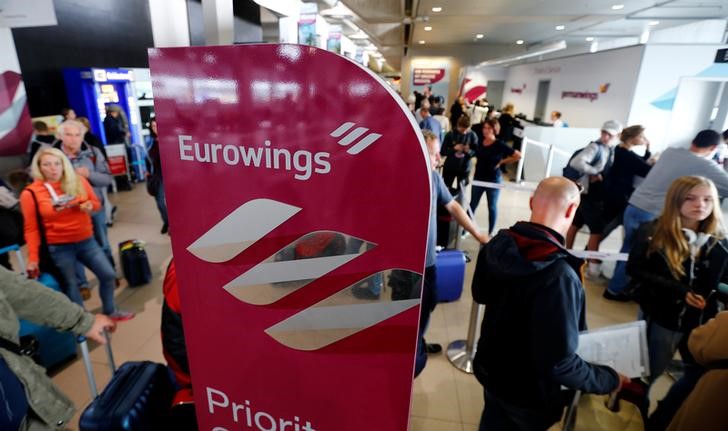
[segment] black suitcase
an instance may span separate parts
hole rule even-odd
[[[151,271],[148,258],[144,246],[144,242],[139,240],[128,240],[119,243],[119,251],[122,268],[124,275],[130,287],[140,286],[148,283],[151,279]]]
[[[161,430],[166,428],[167,422],[167,415],[170,408],[173,392],[172,384],[167,370],[164,365],[147,361],[141,362],[127,362],[119,368],[103,391],[84,411],[80,418],[79,425],[81,431],[100,431]]]
[[[168,429],[169,411],[174,391],[172,381],[165,365],[147,361],[141,362],[128,362],[122,365],[113,375],[111,380],[101,394],[97,396],[83,412],[79,421],[79,427],[81,431],[145,431]],[[95,382],[92,377],[87,351],[83,355],[93,393],[95,389]],[[82,350],[87,346],[83,345]]]

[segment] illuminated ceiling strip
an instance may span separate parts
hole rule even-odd
[[[517,55],[499,58],[482,62],[477,65],[478,67],[485,66],[491,66],[514,62],[562,50],[567,48],[566,41],[559,41],[542,47],[536,50]]]

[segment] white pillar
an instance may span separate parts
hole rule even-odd
[[[154,44],[155,47],[171,47],[190,46],[189,28],[187,6],[185,0],[149,0],[150,15],[151,19]]]
[[[206,45],[228,45],[233,43],[234,37],[234,21],[233,0],[202,0],[205,39]]]
[[[292,43],[294,44],[298,43],[298,16],[294,17],[283,17],[279,18],[279,43]]]

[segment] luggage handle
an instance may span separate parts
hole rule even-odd
[[[94,399],[98,396],[98,391],[92,366],[86,336],[78,336],[77,340],[80,346],[90,391],[91,394]],[[113,356],[113,352],[111,346],[111,341],[108,333],[105,329],[103,332],[106,342],[105,346],[112,375],[116,372],[116,367]]]

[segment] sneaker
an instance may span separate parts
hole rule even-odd
[[[436,343],[426,343],[426,350],[427,354],[437,354],[441,352],[442,352],[442,347],[440,344]]]
[[[127,311],[120,310],[116,310],[115,312],[109,315],[109,317],[113,320],[117,322],[126,321],[133,319],[135,317],[135,313]]]
[[[632,300],[629,296],[619,293],[613,293],[607,289],[605,289],[603,295],[604,299],[620,302],[628,302]]]
[[[168,231],[168,224],[164,223],[162,228],[160,232],[162,234],[166,234]]]
[[[585,273],[586,278],[592,280],[597,280],[600,278],[601,272],[601,264],[597,263],[589,262]]]
[[[90,299],[91,297],[91,292],[90,288],[86,287],[80,287],[79,289],[82,300],[86,301]]]

